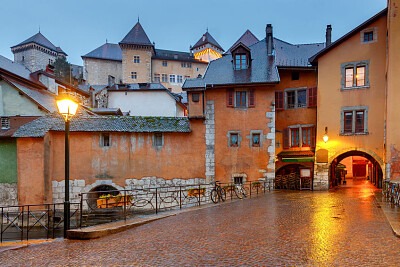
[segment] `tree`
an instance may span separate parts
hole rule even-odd
[[[69,83],[72,77],[70,77],[71,73],[71,64],[67,61],[65,57],[59,57],[55,60],[54,65],[54,73],[57,79],[59,79],[65,82]]]

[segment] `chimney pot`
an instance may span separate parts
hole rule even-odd
[[[273,47],[273,29],[271,24],[267,24],[266,29],[266,36],[267,48],[267,52],[268,56],[272,55]]]
[[[326,32],[326,46],[327,48],[330,44],[331,45],[332,40],[331,37],[332,31],[332,27],[331,25],[327,25]]]

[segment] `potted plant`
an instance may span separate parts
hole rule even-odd
[[[97,199],[97,207],[100,208],[118,207],[130,204],[133,198],[133,196],[131,195],[120,195],[122,194],[114,195],[109,194],[107,195],[103,195],[98,198],[100,199]]]

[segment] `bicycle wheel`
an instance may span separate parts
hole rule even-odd
[[[244,198],[247,198],[247,192],[244,186],[241,186],[242,194]]]
[[[224,188],[220,187],[219,191],[220,193],[220,197],[223,202],[226,200],[226,192]]]
[[[215,189],[212,189],[210,195],[211,199],[215,204],[219,202],[219,198],[218,193]]]
[[[239,186],[235,186],[234,191],[238,199],[242,199],[243,197],[242,191],[240,187]]]

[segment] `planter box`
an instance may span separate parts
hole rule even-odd
[[[194,196],[205,195],[205,188],[199,188],[201,189],[196,188],[198,189],[190,189],[186,192],[188,192],[188,196]]]
[[[105,199],[97,199],[97,208],[105,208],[116,207],[120,207],[126,205],[130,205],[133,198],[132,196],[126,196],[126,201],[124,201],[124,197],[116,197]]]

